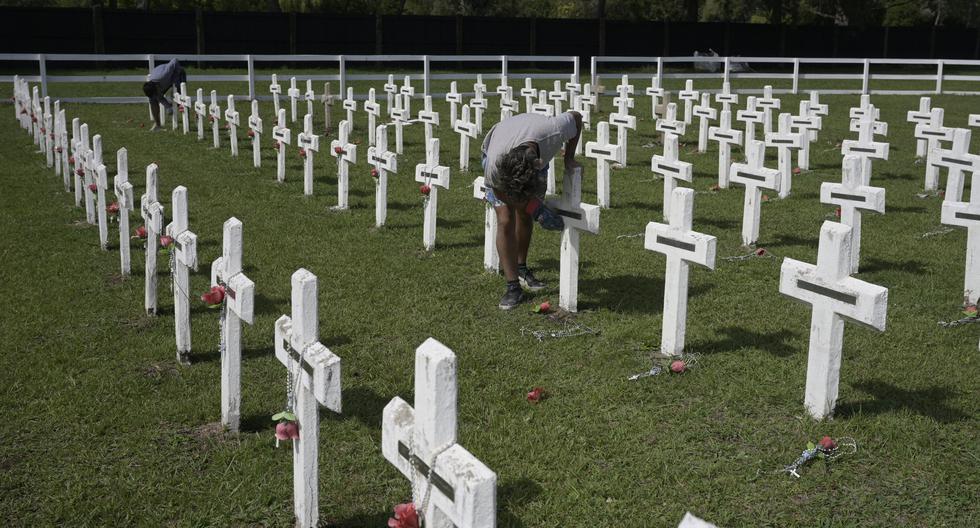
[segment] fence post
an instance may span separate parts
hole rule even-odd
[[[862,87],[862,94],[869,94],[870,76],[870,63],[869,59],[864,59],[863,64]]]
[[[339,94],[342,100],[346,96],[346,69],[345,58],[342,54],[339,57],[339,74],[340,90]]]
[[[590,64],[590,81],[594,91],[597,89],[598,78],[597,69],[597,63],[596,56],[592,56]]]
[[[41,81],[41,93],[42,97],[47,97],[48,93],[46,66],[46,54],[38,54],[39,69],[39,73]]]
[[[248,80],[249,100],[253,100],[256,99],[255,88],[255,79],[254,60],[251,54],[246,55],[247,67]]]
[[[665,83],[666,81],[664,76],[663,67],[664,69],[663,60],[663,56],[657,56],[657,75],[659,79],[661,88],[665,88]]]
[[[423,55],[423,95],[429,95],[430,81],[430,60],[428,55]]]
[[[798,94],[799,88],[799,69],[800,63],[799,58],[793,58],[793,70],[792,91],[793,95]]]
[[[149,54],[147,55],[148,67],[148,73],[152,72],[155,66],[155,59],[153,54]]]
[[[937,72],[935,94],[942,94],[942,88],[943,80],[944,60],[937,60]]]
[[[580,57],[576,55],[573,58],[573,68],[574,82],[576,83],[580,82]]]
[[[724,67],[723,74],[723,82],[730,82],[730,58],[727,56],[725,56],[723,66]]]
[[[508,58],[505,54],[500,57],[501,65],[501,80],[508,75]]]

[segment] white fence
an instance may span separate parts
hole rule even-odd
[[[624,72],[600,72],[599,67],[604,63],[639,65],[648,65],[656,70],[646,76],[651,76],[666,72],[665,65],[683,63],[694,65],[694,69],[711,70],[704,73],[664,73],[660,79],[720,79],[726,82],[735,79],[789,80],[793,84],[790,89],[773,89],[777,93],[799,93],[801,80],[842,81],[861,81],[861,89],[814,88],[822,93],[833,94],[872,94],[917,95],[933,94],[980,95],[980,75],[956,75],[944,74],[944,66],[966,66],[980,69],[980,61],[971,60],[917,59],[847,59],[813,58],[737,57],[652,57],[598,56],[591,58],[591,81],[594,87],[600,85],[602,78],[620,77]],[[871,81],[928,81],[936,88],[927,90],[893,89],[872,89]],[[759,65],[763,64],[778,65],[785,69],[792,68],[792,73],[756,72],[742,72],[732,71],[732,64]],[[874,66],[924,67],[933,69],[934,73],[918,74],[873,73]],[[801,66],[805,70],[807,65],[839,66],[841,70],[853,69],[855,73],[811,73],[801,72]],[[973,90],[943,90],[943,81],[967,81],[977,84]],[[742,93],[761,93],[762,90],[738,89],[733,86],[733,90]]]
[[[433,95],[429,90],[431,80],[460,80],[475,79],[476,75],[454,73],[432,74],[431,67],[443,63],[499,63],[499,72],[484,74],[485,79],[498,79],[507,74],[511,65],[526,63],[567,64],[567,71],[552,73],[521,73],[513,75],[514,79],[534,78],[568,80],[570,75],[579,76],[579,58],[574,56],[440,55],[199,55],[169,54],[165,55],[143,54],[0,54],[0,61],[33,63],[31,69],[38,71],[38,75],[21,75],[26,81],[40,83],[42,96],[47,96],[49,83],[118,83],[122,82],[143,83],[147,78],[143,75],[48,75],[48,62],[127,62],[131,63],[146,62],[148,71],[158,64],[175,58],[184,63],[242,63],[244,73],[237,75],[220,75],[216,74],[188,75],[188,81],[207,82],[248,82],[248,99],[272,99],[256,92],[256,81],[271,81],[271,74],[257,74],[255,64],[269,63],[300,62],[337,68],[338,74],[279,74],[279,79],[295,76],[298,80],[339,81],[339,94],[344,94],[348,81],[372,81],[387,80],[387,75],[375,74],[347,74],[348,65],[380,63],[417,64],[417,69],[408,73],[413,79],[423,79],[425,93]],[[145,97],[78,97],[80,98],[58,98],[65,102],[98,103],[145,103]],[[13,82],[13,76],[0,76],[0,82]],[[360,94],[362,100],[366,94]]]

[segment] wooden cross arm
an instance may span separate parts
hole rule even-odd
[[[367,162],[372,165],[374,165],[388,172],[397,173],[397,153],[386,151],[382,152],[376,147],[372,146],[367,149]]]
[[[943,203],[941,215],[941,223],[948,225],[952,225],[971,228],[975,229],[980,228],[980,203],[972,203],[947,201]],[[973,190],[974,193],[980,192],[980,190]]]
[[[703,266],[714,270],[716,252],[717,238],[713,236],[672,227],[669,225],[650,221],[647,225],[645,232],[644,245],[645,249],[668,255],[674,255],[679,256],[685,261]]]
[[[225,299],[228,309],[232,310],[241,320],[253,325],[254,313],[254,282],[241,272],[235,274],[230,277],[226,277],[224,257],[219,257],[212,262],[211,271],[211,286],[225,285]]]
[[[304,387],[310,390],[319,404],[339,414],[342,410],[341,387],[341,360],[326,347],[319,342],[313,343],[307,346],[297,342],[292,331],[292,322],[290,317],[283,315],[275,322],[275,353],[277,358],[295,374],[298,369]]]
[[[945,149],[938,146],[931,149],[928,157],[932,165],[951,169],[954,168],[973,173],[980,172],[980,155],[969,154],[961,155],[956,154],[950,149]]]
[[[121,208],[129,210],[133,208],[134,204],[134,200],[133,187],[131,183],[127,181],[120,181],[119,175],[114,178],[114,186],[117,199]]]
[[[174,231],[173,223],[169,223],[166,228],[166,234],[174,239],[175,251],[179,252],[179,258],[180,262],[192,268],[196,271],[198,266],[197,257],[197,238],[196,234],[188,230],[183,231],[175,234]]]
[[[851,207],[883,213],[885,212],[885,200],[886,192],[884,188],[864,186],[849,189],[840,183],[830,182],[822,182],[820,190],[820,203],[834,204],[843,207]]]
[[[854,140],[844,140],[841,145],[843,155],[854,155],[871,158],[887,160],[889,153],[889,144],[881,142],[874,142],[867,144]]]
[[[585,144],[585,157],[609,161],[613,161],[624,164],[625,160],[624,151],[621,145],[616,145],[608,144],[604,145],[590,141]]]
[[[427,183],[441,187],[445,189],[449,189],[450,181],[450,169],[446,166],[441,166],[431,167],[424,163],[416,165],[415,174],[415,181],[421,183]]]
[[[817,266],[785,257],[781,266],[779,292],[800,302],[831,309],[835,313],[852,321],[881,331],[885,331],[887,310],[888,289],[850,277],[829,281],[818,272]],[[842,252],[840,267],[844,268],[847,264],[843,259],[850,258],[848,252]]]

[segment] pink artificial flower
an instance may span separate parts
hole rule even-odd
[[[397,504],[394,508],[394,517],[388,519],[387,526],[390,528],[419,528],[419,518],[414,503]]]
[[[837,445],[835,441],[829,436],[824,436],[818,443],[820,447],[824,450],[829,451],[836,449]]]
[[[527,401],[531,403],[537,403],[541,401],[544,397],[544,389],[540,387],[534,387],[531,391],[527,393]]]
[[[675,373],[681,373],[685,372],[687,367],[686,364],[683,360],[674,360],[670,365],[670,370]]]

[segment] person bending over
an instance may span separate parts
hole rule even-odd
[[[489,130],[482,144],[482,159],[486,188],[486,200],[494,207],[498,221],[496,243],[502,269],[507,281],[507,289],[498,306],[505,310],[512,309],[524,300],[523,287],[531,291],[542,290],[546,285],[536,278],[526,264],[531,238],[533,221],[538,221],[545,230],[560,230],[565,226],[562,218],[545,206],[543,201],[547,186],[548,165],[564,146],[564,169],[570,170],[581,166],[575,161],[574,153],[582,131],[582,116],[578,112],[570,111],[556,117],[525,113],[503,120]]]
[[[160,130],[163,126],[164,116],[159,108],[161,104],[166,108],[168,113],[173,112],[172,103],[166,98],[165,93],[173,86],[175,93],[179,88],[180,84],[186,81],[187,77],[184,69],[175,58],[167,63],[159,65],[152,70],[143,86],[143,90],[149,101],[151,113],[154,120],[154,124],[151,130]]]

